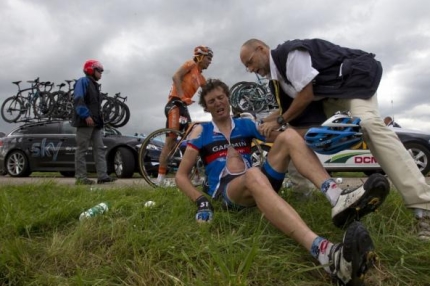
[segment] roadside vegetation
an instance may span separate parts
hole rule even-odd
[[[117,181],[118,188],[100,189],[93,186],[67,186],[48,181],[40,184],[2,186],[0,193],[0,285],[209,285],[332,285],[329,277],[307,251],[281,233],[268,223],[257,209],[234,212],[222,212],[220,205],[215,205],[215,220],[210,224],[198,225],[194,219],[196,206],[175,188],[159,189],[144,189],[138,186],[122,188]],[[400,195],[393,189],[380,211],[362,219],[371,233],[380,259],[378,265],[367,274],[366,285],[430,285],[430,243],[420,242],[414,235],[414,220],[411,212],[404,208]],[[314,231],[337,242],[342,239],[343,231],[333,226],[330,217],[330,206],[319,192],[310,199],[305,199],[284,189],[282,196],[293,205]],[[101,202],[107,202],[111,208],[107,213],[79,222],[79,214]],[[150,200],[156,202],[154,207],[144,207],[144,203]]]

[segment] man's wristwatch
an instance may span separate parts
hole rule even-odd
[[[286,125],[287,123],[283,117],[282,115],[281,115],[277,117],[277,123],[281,126]]]

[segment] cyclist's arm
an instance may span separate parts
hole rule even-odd
[[[182,100],[184,100],[184,93],[182,88],[182,84],[184,76],[188,73],[189,73],[193,66],[192,65],[184,64],[176,71],[172,78],[174,84],[176,88],[177,94],[178,97]]]
[[[190,172],[191,173],[192,169],[196,162],[199,155],[199,151],[189,146],[188,145],[184,154],[181,162],[175,177],[176,184],[181,191],[186,195],[194,202],[202,195],[202,192],[198,191],[193,185],[189,177]],[[189,139],[193,139],[199,136],[202,130],[202,126],[198,125],[193,130],[190,135]]]

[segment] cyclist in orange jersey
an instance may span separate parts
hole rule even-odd
[[[203,70],[207,69],[211,63],[213,55],[213,51],[209,47],[203,46],[198,46],[194,48],[193,59],[185,62],[175,73],[172,78],[173,82],[169,95],[168,102],[165,107],[166,123],[166,128],[169,128],[179,130],[183,130],[191,120],[187,106],[194,102],[192,98],[201,86],[202,86],[206,83],[206,79],[202,74]],[[166,157],[168,153],[172,148],[176,138],[177,137],[172,133],[172,137],[168,137],[160,155],[157,183],[162,186],[167,172],[167,166]],[[180,101],[185,103],[185,106],[179,103]]]

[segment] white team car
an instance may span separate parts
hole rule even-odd
[[[383,172],[377,161],[368,148],[363,144],[362,148],[353,150],[349,149],[341,151],[335,154],[329,155],[324,155],[316,153],[324,168],[329,172],[362,172],[368,175],[377,172]],[[429,173],[430,169],[430,133],[426,133],[421,131],[392,127],[388,127],[393,129],[414,160],[421,172],[425,175]],[[253,148],[253,159],[254,165],[258,165],[260,158],[258,149],[255,145]],[[263,152],[263,157],[266,156],[272,144],[261,143],[260,146]]]

